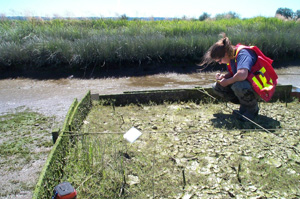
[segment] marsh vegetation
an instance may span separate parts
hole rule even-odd
[[[233,44],[242,43],[246,45],[256,45],[268,56],[276,60],[290,60],[299,59],[300,47],[299,33],[300,29],[300,23],[296,21],[285,21],[274,18],[255,17],[250,19],[223,19],[214,21],[180,20],[166,20],[156,21],[99,19],[84,20],[66,19],[41,20],[33,18],[23,21],[1,19],[0,24],[0,70],[33,70],[40,69],[44,70],[55,69],[80,70],[89,71],[114,68],[123,68],[131,66],[135,67],[147,65],[162,65],[178,63],[193,64],[198,63],[206,50],[217,40],[220,33],[225,32],[230,37]]]

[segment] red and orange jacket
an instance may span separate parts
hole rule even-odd
[[[276,86],[278,77],[272,66],[272,64],[273,60],[267,57],[262,53],[258,47],[254,46],[246,46],[239,44],[236,47],[235,64],[236,62],[236,58],[238,54],[241,49],[250,49],[254,51],[257,55],[257,59],[256,63],[252,66],[251,70],[248,74],[247,80],[250,82],[254,90],[263,100],[268,101],[271,99],[275,91]],[[233,76],[233,74],[230,63],[226,65],[228,70]]]

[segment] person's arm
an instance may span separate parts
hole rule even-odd
[[[220,85],[224,87],[225,87],[238,81],[243,81],[247,79],[248,74],[248,70],[243,68],[241,69],[239,69],[235,75],[231,77],[226,79],[226,78],[221,79],[219,82]]]
[[[225,87],[238,81],[243,81],[247,79],[248,73],[251,69],[251,68],[255,63],[257,59],[257,56],[253,50],[246,49],[242,49],[238,55],[236,61],[237,59],[237,72],[231,77],[224,79],[223,79],[219,82],[221,86]]]

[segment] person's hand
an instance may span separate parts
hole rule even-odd
[[[216,73],[215,77],[217,81],[221,80],[225,78],[225,75],[224,74]]]
[[[228,79],[222,78],[224,79],[218,80],[218,83],[223,87],[225,87],[229,85],[230,83],[229,79]]]

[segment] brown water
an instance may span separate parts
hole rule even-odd
[[[211,73],[198,73],[186,74],[168,73],[135,77],[110,78],[98,79],[70,79],[48,80],[20,79],[8,79],[0,80],[0,114],[14,110],[19,107],[27,107],[31,109],[45,114],[51,116],[57,116],[57,121],[63,121],[69,107],[75,98],[80,99],[90,90],[92,93],[107,94],[118,94],[127,91],[137,91],[144,90],[167,89],[194,88],[195,86],[210,87],[214,80],[214,76],[215,72]],[[276,70],[279,76],[278,83],[284,85],[291,84],[300,88],[300,75],[300,66]]]

